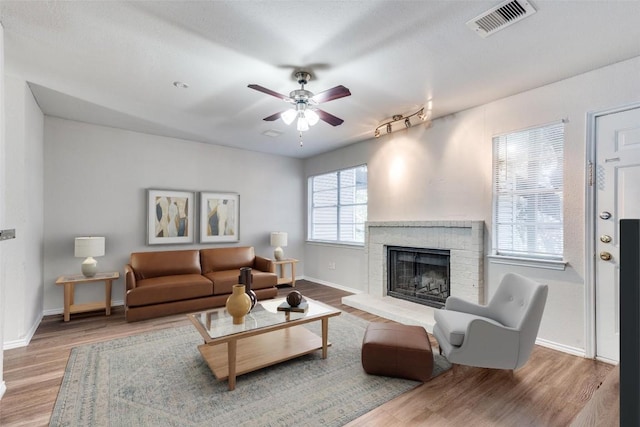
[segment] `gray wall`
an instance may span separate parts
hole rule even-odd
[[[6,264],[5,279],[10,285],[5,288],[6,303],[4,310],[5,323],[4,340],[5,347],[10,348],[26,345],[34,333],[42,316],[43,302],[43,131],[44,117],[26,83],[22,80],[8,74],[5,79],[5,100],[11,107],[6,114],[6,198],[6,225],[16,229],[16,239],[9,242],[10,248],[6,254]]]
[[[100,271],[122,271],[131,252],[187,249],[193,247],[207,247],[253,245],[258,255],[271,257],[273,248],[269,247],[269,231],[287,231],[289,235],[288,255],[302,258],[304,247],[303,219],[300,214],[303,210],[304,183],[301,160],[109,128],[46,116],[44,128],[45,141],[44,170],[44,307],[45,313],[60,312],[63,300],[62,289],[53,284],[59,275],[79,273],[81,259],[73,258],[74,237],[89,235],[106,236],[106,256],[97,259]],[[146,246],[146,192],[147,188],[235,192],[240,194],[240,243]],[[77,286],[76,299],[79,303],[103,298],[103,289],[98,285]],[[123,301],[123,278],[114,283],[113,297],[114,301]],[[298,270],[300,275],[304,274],[304,263],[299,263]]]
[[[492,136],[498,134],[568,118],[565,130],[565,203],[564,212],[565,259],[568,263],[565,271],[497,264],[487,260],[485,264],[486,297],[492,295],[502,275],[508,271],[518,272],[550,284],[550,292],[539,336],[550,345],[563,350],[580,354],[585,350],[585,277],[590,273],[585,270],[586,247],[585,226],[586,114],[591,112],[640,101],[640,57],[435,120],[429,128],[422,126],[400,131],[309,159],[305,163],[305,177],[363,163],[368,163],[369,181],[369,195],[368,216],[370,221],[429,220],[485,220],[485,248],[488,255],[491,245],[492,219]],[[364,249],[345,248],[309,243],[305,247],[306,274],[314,280],[359,292],[367,292]],[[336,264],[335,271],[327,268],[334,260]],[[311,260],[322,260],[312,266]]]

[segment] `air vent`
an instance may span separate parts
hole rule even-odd
[[[537,12],[529,2],[522,0],[509,0],[501,4],[478,16],[467,22],[467,26],[473,30],[483,38],[487,37]]]

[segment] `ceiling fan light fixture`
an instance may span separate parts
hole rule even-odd
[[[281,118],[285,124],[290,125],[294,121],[298,114],[296,110],[294,109],[291,109],[287,110],[281,114]]]
[[[303,113],[300,113],[300,116],[298,117],[297,126],[297,130],[300,132],[304,132],[309,130],[309,124]]]
[[[310,126],[313,126],[318,123],[319,119],[319,118],[318,114],[314,111],[309,109],[305,111],[305,116],[307,121]]]

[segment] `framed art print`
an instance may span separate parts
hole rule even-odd
[[[200,243],[229,242],[239,242],[239,195],[235,193],[200,192]]]
[[[147,241],[148,245],[194,243],[194,223],[195,201],[194,192],[168,190],[148,189],[147,192]]]

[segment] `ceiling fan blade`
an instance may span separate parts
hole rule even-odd
[[[265,121],[274,121],[280,118],[283,112],[279,112],[277,113],[276,113],[263,119]]]
[[[320,119],[333,126],[337,126],[343,123],[345,121],[331,114],[319,109],[317,109],[313,110],[317,113]]]
[[[288,102],[291,102],[291,98],[285,95],[276,92],[259,85],[253,84],[249,84],[248,87],[253,89],[267,94],[281,99]]]
[[[314,95],[311,99],[317,103],[321,103],[326,102],[344,97],[352,95],[349,89],[341,85],[332,88],[324,91]]]

